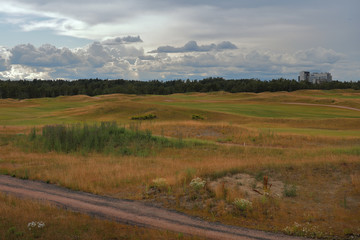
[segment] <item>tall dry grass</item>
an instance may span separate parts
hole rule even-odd
[[[160,177],[164,178],[172,185],[182,185],[185,179],[189,180],[188,173],[191,168],[194,176],[210,176],[222,172],[242,171],[269,166],[291,166],[295,167],[310,164],[320,163],[357,162],[359,156],[348,154],[333,154],[331,150],[325,151],[321,149],[278,149],[258,147],[221,146],[209,145],[197,146],[179,149],[175,148],[165,148],[156,154],[145,157],[104,155],[95,153],[84,155],[80,153],[68,154],[51,152],[45,153],[24,152],[10,144],[0,147],[0,168],[1,172],[24,178],[37,179],[59,184],[75,189],[101,194],[115,194],[135,198],[139,197],[141,191],[139,187],[150,183],[154,179]],[[280,168],[283,172],[287,168]]]

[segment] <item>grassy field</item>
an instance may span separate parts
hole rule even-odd
[[[144,95],[108,95],[92,97],[81,96],[23,100],[0,99],[0,173],[27,179],[36,179],[78,190],[121,198],[137,199],[154,203],[202,217],[208,220],[302,236],[325,238],[345,238],[360,237],[360,110],[360,91],[347,90],[309,91],[266,93],[244,93],[232,94],[223,92],[178,94],[164,96]],[[116,142],[112,136],[118,131],[110,130],[102,147],[79,147],[65,152],[59,148],[50,149],[42,146],[42,133],[45,125],[58,124],[59,129],[73,129],[77,126],[100,126],[103,121],[116,122],[118,128],[128,131],[123,140]],[[86,238],[87,231],[75,222],[84,222],[91,228],[96,225],[112,226],[116,224],[95,220],[85,216],[62,213],[66,222],[74,222],[76,227],[62,226],[70,235],[75,228],[81,238]],[[0,224],[6,226],[0,236],[6,236],[12,227],[26,226],[30,213],[22,218],[0,218]],[[15,207],[6,207],[7,215],[14,216],[29,203],[14,198]],[[147,230],[141,230],[146,235],[132,236],[131,228],[122,226],[130,237],[126,238],[147,238]],[[131,120],[132,117],[147,116],[151,114],[157,117],[151,120]],[[264,175],[269,177],[270,190],[263,182]],[[240,198],[250,201],[252,206],[241,204]],[[60,223],[47,218],[48,223],[53,226]],[[193,183],[198,176],[205,184]],[[99,238],[110,238],[97,230]],[[183,238],[175,234],[164,238]],[[130,136],[139,136],[134,142]],[[61,137],[59,141],[71,141]],[[31,136],[35,131],[37,140]]]

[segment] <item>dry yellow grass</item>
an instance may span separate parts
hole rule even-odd
[[[351,176],[350,174],[351,179],[352,187],[353,185],[353,190],[356,194],[360,194],[360,176],[358,175],[352,174]]]
[[[42,203],[28,200],[24,200],[2,194],[0,194],[0,239],[53,239],[51,240],[84,239],[94,240],[101,239],[178,239],[203,239],[199,237],[189,236],[177,233],[161,230],[149,229],[121,224],[105,220],[96,219],[89,216],[68,211],[61,209],[47,203]],[[40,229],[34,228],[31,230],[28,229],[28,223],[33,222],[42,222],[46,225]]]

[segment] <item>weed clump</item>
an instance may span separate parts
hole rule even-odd
[[[233,204],[236,209],[237,210],[241,212],[242,213],[246,213],[244,212],[248,211],[252,209],[252,202],[248,200],[244,199],[240,199],[236,198],[233,202]]]
[[[286,197],[296,197],[297,195],[297,189],[295,185],[292,185],[290,186],[286,184],[285,183],[283,195]]]
[[[162,178],[157,178],[152,180],[152,185],[151,187],[161,190],[166,189],[168,186],[168,181],[167,183],[166,179]]]
[[[282,230],[287,234],[290,235],[305,237],[316,238],[323,238],[327,235],[325,233],[321,232],[318,228],[318,227],[313,225],[308,222],[304,224],[300,224],[296,222],[293,222],[295,223],[291,226],[288,226]]]

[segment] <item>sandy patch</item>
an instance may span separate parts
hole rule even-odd
[[[216,181],[212,181],[208,183],[208,187],[211,191],[216,192],[223,185],[225,189],[229,192],[230,191],[234,191],[243,193],[244,198],[251,200],[262,195],[257,192],[264,193],[263,187],[263,181],[258,181],[252,176],[248,174],[243,173],[239,173],[231,176],[227,176],[217,179]],[[271,196],[276,197],[281,197],[284,190],[284,183],[280,181],[270,179],[269,177],[268,184],[271,187],[269,192]]]

